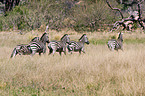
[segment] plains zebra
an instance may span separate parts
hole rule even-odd
[[[46,53],[46,43],[50,43],[49,42],[48,34],[46,32],[44,33],[43,34],[40,39],[39,41],[33,41],[29,43],[30,47],[32,51],[32,55],[36,54],[34,53],[39,53],[40,56],[42,52],[43,54]]]
[[[79,40],[78,42],[72,41],[70,43],[67,47],[69,54],[71,52],[72,55],[72,51],[77,52],[79,51],[80,55],[82,51],[84,53],[85,53],[84,46],[85,42],[87,44],[89,44],[89,42],[86,34],[83,34]]]
[[[32,54],[33,55],[38,52],[40,56],[42,54],[40,53],[45,53],[46,51],[46,42],[49,43],[49,42],[48,38],[47,33],[44,33],[41,37],[39,41],[39,37],[37,37],[33,38],[29,44],[25,44],[17,45],[14,49],[11,55],[11,58],[17,55],[17,54],[22,55],[28,55]]]
[[[117,40],[113,39],[109,40],[107,44],[108,46],[108,47],[111,51],[115,50],[119,51],[117,50],[119,49],[123,50],[123,38],[122,34],[124,34],[120,32]]]
[[[59,52],[60,56],[61,55],[61,51],[62,53],[63,51],[66,56],[66,43],[68,43],[69,45],[70,39],[68,34],[65,34],[61,39],[61,41],[51,41],[48,45],[49,50],[49,54],[53,53],[53,56],[55,52]]]
[[[32,53],[32,51],[30,47],[30,45],[26,44],[19,44],[21,45],[17,45],[14,49],[11,55],[11,58],[17,55],[17,54],[22,55],[28,55]],[[31,42],[35,41],[39,41],[39,37],[34,37],[31,41]]]

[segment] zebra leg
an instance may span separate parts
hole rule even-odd
[[[109,50],[112,51],[115,49],[110,45],[108,45]]]
[[[121,46],[121,50],[123,51],[123,46]]]
[[[39,52],[39,56],[41,56],[41,52]]]
[[[108,47],[111,52],[111,47],[108,43]]]
[[[72,54],[72,51],[70,50],[67,51],[69,52],[67,53]]]
[[[68,53],[72,54],[73,48],[74,50],[73,45],[69,45],[67,46],[68,52]]]
[[[66,51],[64,51],[65,56],[66,55]]]
[[[114,51],[114,48],[112,48],[111,51]]]
[[[82,49],[81,49],[84,54],[85,52],[85,51],[83,47]]]
[[[53,51],[53,49],[51,47],[49,50],[49,56]]]
[[[82,50],[83,53],[86,53],[84,52],[86,51]]]
[[[123,51],[124,51],[122,47],[121,49]]]
[[[57,51],[55,50],[53,50],[53,55],[54,57],[54,53]]]
[[[113,51],[114,51],[115,47],[111,46],[110,50]]]
[[[65,48],[64,46],[63,51],[66,56],[66,47]]]
[[[79,50],[80,55],[81,54],[81,50]]]
[[[46,52],[46,47],[44,47],[43,52],[44,55]],[[41,53],[40,52],[40,54],[41,54]]]
[[[59,51],[60,57],[61,55],[61,51]]]
[[[31,56],[34,56],[36,52],[36,51],[33,50]]]
[[[17,50],[16,49],[15,47],[10,57],[11,58],[12,58],[18,54]]]

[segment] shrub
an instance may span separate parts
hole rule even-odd
[[[2,20],[0,23],[0,30],[9,30],[11,29],[16,30],[14,29],[23,30],[33,30],[40,29],[41,26],[49,24],[50,29],[53,29],[59,31],[65,28],[71,28],[77,31],[94,31],[104,27],[105,30],[104,24],[112,23],[116,19],[115,14],[112,10],[110,11],[105,1],[99,0],[87,0],[89,1],[83,0],[56,0],[36,0],[34,1],[27,1],[26,3],[22,3],[21,5],[14,8],[13,7],[13,11],[7,13],[6,17],[0,17],[0,20]],[[83,2],[78,2],[81,1]]]

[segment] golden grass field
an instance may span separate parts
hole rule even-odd
[[[48,55],[48,48],[46,54],[40,56],[36,53],[33,57],[29,56],[19,56],[19,55],[14,58],[10,59],[10,56],[14,47],[18,44],[27,44],[35,35],[40,37],[42,33],[34,32],[29,32],[23,35],[17,34],[17,32],[1,32],[0,35],[0,95],[3,96],[145,96],[145,34],[143,33],[135,32],[131,33],[127,33],[127,32],[123,34],[124,39],[124,51],[118,50],[120,51],[110,51],[105,43],[99,44],[94,44],[90,43],[90,45],[85,45],[86,54],[79,55],[78,53],[69,54],[60,56],[57,52],[55,55]],[[86,33],[90,41],[95,40],[107,40],[114,35],[118,36],[118,33],[106,33],[102,32],[102,33],[95,32],[93,33]],[[65,32],[61,32],[57,33],[52,31],[49,35],[50,35],[50,40],[59,39],[63,36]],[[71,40],[76,40],[80,38],[83,33],[68,32]],[[131,41],[127,43],[127,40],[131,40]],[[138,43],[133,41],[138,40]]]

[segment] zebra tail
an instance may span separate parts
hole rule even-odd
[[[18,52],[17,51],[15,47],[10,57],[11,58],[12,58],[17,55]]]

